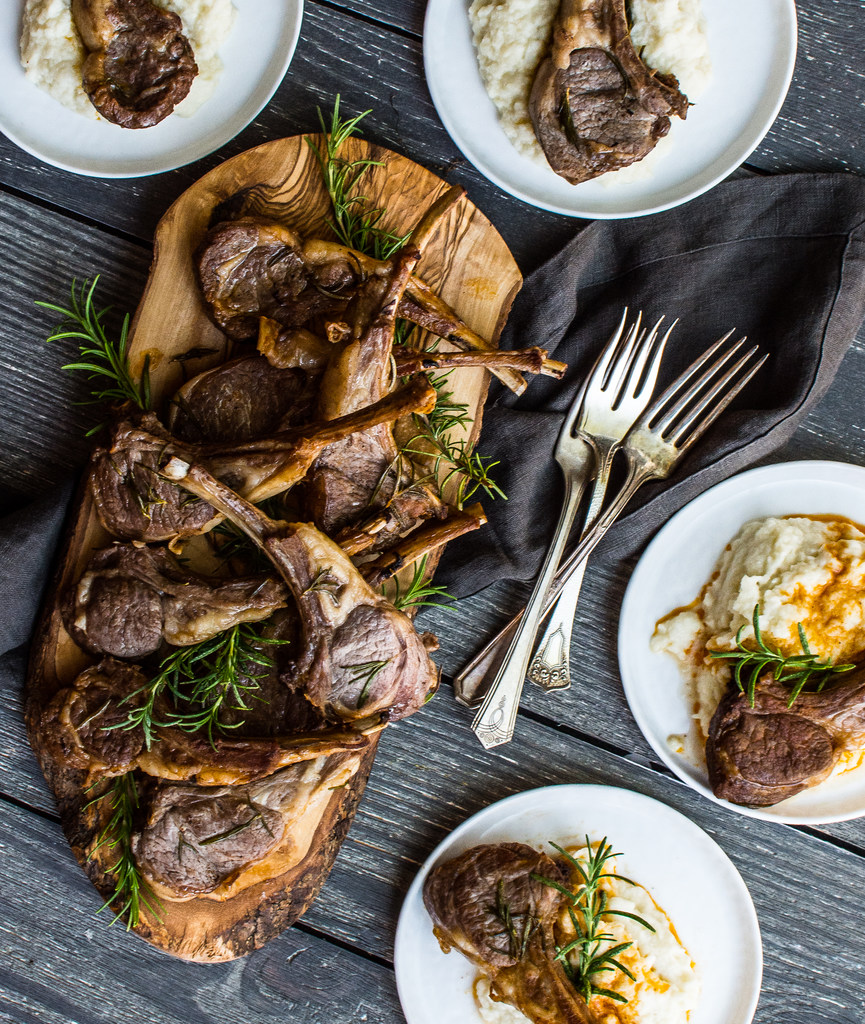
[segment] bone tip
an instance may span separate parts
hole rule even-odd
[[[172,456],[168,462],[163,468],[162,472],[165,477],[174,480],[183,480],[187,475],[190,468],[189,464],[176,456]]]

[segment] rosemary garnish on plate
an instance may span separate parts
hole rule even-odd
[[[816,682],[815,691],[821,691],[833,674],[846,672],[856,668],[853,664],[835,665],[831,659],[822,660],[812,652],[801,622],[797,624],[799,641],[803,654],[785,657],[780,650],[769,647],[763,638],[759,623],[760,607],[758,603],[754,608],[752,620],[756,649],[748,648],[742,640],[744,625],[736,634],[736,651],[708,650],[708,654],[713,658],[729,661],[733,669],[733,678],[739,691],[747,695],[751,707],[755,705],[757,683],[765,670],[772,670],[774,679],[791,688],[787,706],[791,707],[808,682]]]
[[[400,587],[399,580],[394,580],[395,590],[391,602],[397,609],[405,611],[413,607],[438,607],[451,611],[455,610],[455,598],[447,592],[445,587],[423,582],[429,555],[425,555],[416,565],[412,579],[403,592]],[[382,593],[386,588],[382,586]],[[450,604],[446,601],[454,602]]]
[[[205,731],[212,745],[215,732],[221,733],[243,725],[242,717],[231,723],[224,722],[220,716],[227,710],[243,712],[250,709],[250,700],[258,698],[259,681],[274,665],[273,659],[261,649],[261,645],[281,645],[290,641],[263,637],[257,623],[239,623],[209,639],[173,651],[163,659],[157,672],[148,683],[125,699],[140,698],[140,702],[117,728],[131,729],[141,727],[147,748],[153,743],[155,727],[164,726],[175,727],[187,732]],[[172,695],[174,707],[163,720],[157,720],[156,705],[166,690]]]
[[[98,836],[88,859],[92,859],[100,849],[105,848],[110,851],[116,851],[117,858],[113,865],[104,869],[114,877],[114,894],[97,912],[104,910],[117,901],[119,905],[110,924],[125,920],[127,931],[138,926],[142,907],[159,921],[161,904],[139,871],[131,847],[134,819],[138,806],[138,791],[133,772],[128,772],[110,780],[105,791],[90,801],[89,806],[107,799],[111,802],[111,816]]]
[[[503,924],[508,940],[508,949],[500,951],[507,955],[520,960],[525,956],[529,941],[538,923],[537,917],[531,914],[528,909],[523,913],[513,914],[504,896],[504,879],[499,879],[496,889],[496,901],[492,911]]]
[[[563,946],[556,946],[555,959],[559,961],[568,977],[587,1003],[597,994],[625,1004],[628,1000],[620,993],[594,983],[598,974],[620,971],[634,982],[633,973],[616,958],[634,944],[630,941],[604,946],[614,942],[614,935],[603,930],[603,919],[613,917],[629,918],[653,932],[653,926],[639,916],[623,911],[610,909],[608,895],[601,883],[606,879],[613,879],[631,885],[637,884],[618,874],[605,871],[606,862],[622,854],[613,852],[605,837],[594,848],[586,835],[586,858],[584,862],[555,843],[549,843],[574,869],[582,883],[575,890],[536,873],[531,876],[558,891],[566,898],[568,914],[576,937]]]
[[[102,403],[106,404],[130,402],[142,410],[150,410],[152,401],[149,374],[149,357],[145,357],[139,381],[134,380],[128,365],[128,337],[130,317],[128,313],[124,316],[118,340],[113,341],[108,336],[103,322],[111,307],[107,307],[97,311],[94,306],[94,293],[99,280],[99,274],[92,280],[72,283],[70,309],[38,300],[36,305],[60,314],[64,319],[46,340],[50,342],[72,339],[78,340],[81,360],[63,365],[62,369],[85,371],[95,383],[88,403]],[[100,425],[88,431],[88,437],[99,429]]]

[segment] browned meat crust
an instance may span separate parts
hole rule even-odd
[[[74,22],[89,53],[82,68],[84,89],[96,109],[108,120],[123,127],[133,129],[150,127],[162,121],[188,93],[198,70],[189,41],[182,32],[182,24],[178,15],[158,9],[148,0],[72,0],[71,8]]]
[[[688,103],[674,76],[658,74],[647,67],[636,53],[630,38],[624,0],[562,0],[555,24],[551,55],[538,67],[530,98],[530,113],[537,137],[553,170],[573,185],[643,159],[669,131],[671,114],[685,119]]]

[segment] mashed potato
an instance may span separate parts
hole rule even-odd
[[[473,0],[469,14],[482,80],[497,110],[503,130],[519,153],[543,166],[548,166],[542,149],[535,136],[528,109],[529,96],[537,67],[549,49],[554,19],[560,0]],[[649,66],[662,72],[676,74],[683,92],[693,101],[704,91],[711,77],[711,64],[699,0],[631,0],[632,38],[637,48],[644,47],[643,57]],[[604,179],[621,181],[646,176],[651,166],[669,150],[668,140],[662,140],[653,152],[638,164],[604,175]]]
[[[730,671],[724,662],[710,658],[708,650],[734,650],[739,629],[744,643],[754,639],[752,621],[755,605],[760,605],[759,627],[766,643],[788,656],[802,653],[797,629],[800,622],[813,652],[821,657],[847,663],[865,651],[865,534],[848,520],[799,517],[769,518],[748,521],[723,552],[711,577],[694,604],[659,621],[651,642],[651,650],[671,653],[680,664],[699,733],[683,750],[697,764],[705,764],[703,751],[712,715],[730,680]],[[849,767],[849,762],[842,759],[839,768]]]
[[[81,69],[86,53],[72,19],[71,0],[25,0],[19,54],[27,77],[38,87],[69,109],[91,119],[102,120],[81,86]],[[154,0],[156,5],[178,14],[192,46],[199,72],[186,99],[175,109],[178,114],[189,117],[211,96],[222,69],[218,51],[230,33],[236,12],[231,0]]]
[[[623,942],[633,942],[631,948],[622,951],[616,958],[635,975],[633,981],[621,972],[603,974],[603,986],[617,992],[628,1001],[624,1004],[602,996],[593,997],[590,1006],[600,1024],[686,1024],[700,997],[701,985],[696,965],[679,939],[668,917],[643,887],[614,878],[605,880],[610,909],[636,915],[653,925],[654,932],[627,918],[603,917],[603,931],[613,937],[599,948],[605,949]],[[483,1024],[527,1024],[528,1018],[510,1004],[492,1000],[489,979],[481,975],[475,982],[475,998]],[[572,849],[568,851],[582,860],[586,860],[586,849]],[[609,860],[605,870],[615,871],[615,861]]]

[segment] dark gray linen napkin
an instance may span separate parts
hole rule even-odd
[[[765,456],[784,443],[828,387],[865,314],[865,179],[845,174],[799,174],[732,181],[675,210],[636,220],[593,223],[525,281],[500,342],[502,349],[539,345],[570,365],[564,382],[536,378],[519,399],[497,384],[486,409],[478,450],[501,463],[492,472],[510,500],[482,500],[490,525],[447,546],[438,575],[455,596],[466,596],[501,578],[528,580],[536,574],[560,510],[561,474],[550,455],[565,412],[585,374],[627,306],[652,321],[662,314],[681,321],[670,340],[658,385],[668,383],[712,342],[733,327],[772,354],[765,367],[691,452],[669,481],[643,487],[598,550],[598,557],[634,554],[671,515],[702,491]]]

